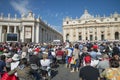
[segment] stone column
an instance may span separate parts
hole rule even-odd
[[[50,37],[51,41],[53,41],[52,37],[52,33],[51,31]]]
[[[17,26],[14,26],[14,33],[17,33]]]
[[[35,30],[35,26],[33,24],[32,29],[32,42],[34,42],[35,38],[34,40],[35,36],[34,38],[35,34],[34,36]]]
[[[45,44],[47,39],[47,33],[45,29]]]
[[[101,40],[101,34],[99,26],[97,28],[97,40]]]
[[[25,26],[23,25],[22,31],[22,35],[20,35],[20,40],[21,38],[23,43],[25,39]]]
[[[67,36],[66,31],[66,29],[64,29],[63,32],[63,40],[65,43],[66,39],[66,34]]]
[[[44,30],[45,29],[41,28],[41,34],[42,32],[41,37],[41,43],[43,43],[43,34]]]
[[[105,36],[104,39],[108,39],[107,34],[108,34],[107,29],[107,25],[104,29],[105,32],[104,33]]]
[[[45,38],[44,33],[45,30],[43,28],[42,39],[43,44],[44,42],[44,36]]]
[[[95,34],[96,36],[95,31],[96,31],[94,27],[93,26],[93,31],[92,35],[93,37],[93,41],[95,41]]]
[[[39,27],[39,23],[36,27],[36,43],[40,42],[40,37],[39,30],[40,32]]]
[[[115,40],[115,33],[114,26],[112,26],[111,29],[111,33],[110,33],[112,41],[113,40]]]
[[[82,40],[85,40],[85,33],[84,28],[81,28],[82,32],[81,37],[82,35]]]
[[[40,25],[39,26],[39,42],[42,43],[42,29]]]
[[[90,40],[90,32],[88,27],[87,30],[87,40]]]
[[[70,29],[70,34],[69,41],[72,42],[73,42],[74,38],[73,40],[73,29]]]
[[[87,40],[86,39],[87,36],[85,31],[86,31],[84,27],[83,30],[83,37],[84,35],[83,40]]]
[[[119,41],[120,39],[120,31],[119,33]]]
[[[80,40],[79,39],[78,36],[79,38],[78,33],[78,27],[75,32],[76,32],[76,41]]]
[[[1,43],[3,38],[2,35],[2,25],[0,25],[0,41]]]
[[[10,26],[8,24],[7,29],[7,33],[10,33]]]

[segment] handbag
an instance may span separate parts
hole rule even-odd
[[[72,59],[72,57],[69,57],[68,59],[68,63],[70,63]]]
[[[76,62],[74,58],[72,57],[70,64],[71,63],[72,64],[76,64]]]

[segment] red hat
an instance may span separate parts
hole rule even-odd
[[[92,56],[89,55],[85,56],[84,60],[86,64],[87,63],[91,63],[91,57]]]

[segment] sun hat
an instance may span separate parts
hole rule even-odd
[[[14,54],[12,58],[15,62],[16,61],[20,60],[20,56],[18,54]]]

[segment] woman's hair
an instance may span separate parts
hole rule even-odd
[[[5,55],[1,55],[0,58],[1,60],[5,61],[6,57]]]
[[[118,68],[119,66],[119,61],[115,59],[110,59],[109,63],[110,61],[110,66],[113,68]]]
[[[79,45],[77,44],[75,44],[75,48],[78,49],[79,49]]]
[[[48,58],[48,54],[43,54],[43,59],[44,59]]]

